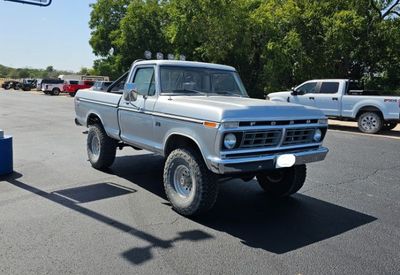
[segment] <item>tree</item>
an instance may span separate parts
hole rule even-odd
[[[312,78],[352,78],[365,80],[368,86],[374,85],[386,89],[394,89],[400,86],[400,38],[399,17],[400,1],[378,0],[237,0],[119,0],[113,1],[99,0],[93,7],[90,23],[92,30],[91,44],[94,52],[99,58],[94,64],[95,73],[117,76],[129,68],[135,59],[142,58],[145,50],[177,54],[183,53],[191,60],[228,64],[237,68],[242,77],[251,96],[260,97],[265,93],[283,90]]]
[[[113,42],[116,37],[118,37],[120,26],[120,22],[125,16],[128,5],[132,1],[128,0],[99,0],[95,3],[91,4],[92,10],[90,19],[89,23],[89,27],[92,29],[90,41],[89,42],[93,49],[94,54],[100,56],[107,57],[111,49],[115,46]]]
[[[30,73],[28,69],[24,68],[25,69],[17,69],[18,78],[28,78],[30,75]]]
[[[163,1],[153,0],[141,1],[143,0],[133,0],[128,7],[125,17],[120,22],[120,26],[119,37],[115,39],[114,45],[118,51],[114,54],[117,67],[121,71],[129,68],[134,60],[138,59],[142,59],[146,50],[150,50],[154,53],[160,51],[165,53],[169,53],[170,48],[165,38],[163,29],[166,18]]]

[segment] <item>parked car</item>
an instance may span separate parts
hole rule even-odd
[[[91,89],[95,91],[106,91],[107,89],[113,82],[109,81],[96,81],[92,87]]]
[[[19,85],[20,88],[24,91],[29,91],[35,88],[36,88],[37,82],[37,80],[35,79],[24,79]]]
[[[268,98],[273,101],[290,102],[306,106],[315,107],[323,111],[326,116],[337,119],[357,121],[359,130],[365,133],[376,133],[382,130],[390,130],[396,127],[400,120],[400,96],[395,96],[379,95],[377,91],[366,91],[361,89],[348,79],[324,79],[320,80],[313,80],[307,81],[296,87],[291,91],[272,93],[268,94]]]
[[[12,80],[10,81],[6,81],[2,84],[2,88],[4,88],[6,90],[12,89],[19,90],[20,88],[20,83],[21,82]]]
[[[74,80],[68,80],[64,82],[63,91],[69,93],[70,97],[74,97],[77,91],[81,89],[87,89],[92,87],[94,83],[93,81],[86,80],[82,81]]]
[[[10,81],[4,81],[1,86],[1,88],[5,89],[9,89],[9,85]]]
[[[327,119],[321,111],[315,108],[285,103],[281,103],[249,98],[237,72],[233,67],[207,63],[165,60],[136,61],[129,72],[109,86],[107,91],[94,92],[89,90],[81,90],[76,94],[75,101],[76,124],[88,127],[87,144],[88,159],[95,169],[107,169],[114,161],[117,148],[128,146],[138,150],[144,149],[165,157],[163,180],[166,195],[175,210],[183,215],[195,215],[211,209],[217,199],[219,179],[238,178],[249,181],[256,177],[259,184],[269,196],[279,198],[287,197],[297,192],[304,184],[306,177],[306,163],[324,160],[329,150],[321,145],[327,131]],[[124,83],[123,89],[114,89]]]
[[[41,90],[46,94],[55,95],[59,95],[63,90],[64,81],[59,79],[43,79],[41,83]]]

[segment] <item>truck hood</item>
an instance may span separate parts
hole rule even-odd
[[[278,97],[284,98],[284,97],[286,98],[291,95],[291,91],[280,91],[282,92],[277,92],[268,94],[268,98],[269,97],[271,98],[275,96]]]
[[[287,120],[288,118],[305,119],[312,119],[323,118],[324,114],[320,110],[310,107],[288,103],[276,102],[265,100],[239,97],[217,96],[161,96],[158,101],[155,107],[155,111],[173,115],[218,122],[225,121],[272,120]]]

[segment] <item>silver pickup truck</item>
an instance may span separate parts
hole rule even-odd
[[[286,103],[278,103],[249,98],[238,74],[234,68],[228,66],[196,62],[163,60],[149,60],[134,62],[130,71],[112,84],[106,92],[79,91],[75,98],[76,124],[89,127],[87,139],[87,153],[92,166],[97,169],[105,169],[112,165],[116,155],[116,149],[128,146],[138,149],[144,149],[158,154],[166,158],[163,177],[165,192],[174,209],[183,215],[195,215],[206,211],[212,207],[217,197],[219,178],[239,178],[249,181],[256,177],[260,185],[269,196],[281,198],[296,193],[304,184],[306,176],[306,163],[323,160],[329,151],[321,145],[327,131],[327,120],[322,112],[314,108]]]
[[[357,121],[360,131],[367,133],[376,133],[382,130],[390,130],[396,127],[400,120],[400,97],[379,95],[376,91],[365,91],[358,88],[356,84],[346,79],[326,79],[322,80],[311,80],[303,83],[295,88],[291,91],[272,93],[268,94],[268,98],[273,101],[288,102],[314,107],[321,109],[325,115],[336,119],[353,120]]]

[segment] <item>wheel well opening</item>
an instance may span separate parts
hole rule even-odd
[[[202,156],[201,152],[197,144],[191,139],[187,137],[180,135],[173,135],[168,138],[168,139],[165,146],[164,152],[165,156],[167,156],[174,150],[180,148],[190,148],[196,151],[201,156]]]
[[[100,119],[97,115],[93,114],[89,115],[89,116],[87,120],[87,126],[98,124],[102,125],[100,124],[102,124]]]
[[[364,106],[366,107],[362,107],[358,112],[356,118],[357,116],[357,120],[361,115],[362,114],[366,112],[372,112],[377,113],[382,119],[383,117],[383,115],[380,109],[376,107],[372,106]]]

